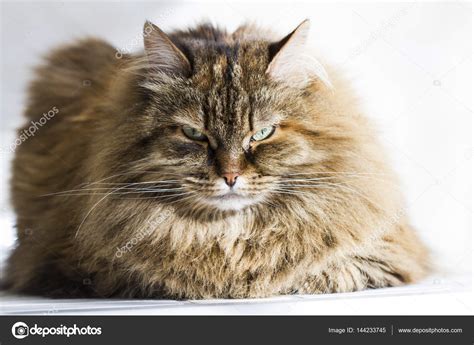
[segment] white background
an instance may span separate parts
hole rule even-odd
[[[14,242],[13,219],[8,200],[9,161],[11,157],[9,147],[15,138],[14,130],[21,122],[21,113],[25,103],[25,88],[31,76],[30,68],[40,61],[40,56],[56,45],[89,35],[103,37],[118,47],[135,51],[141,49],[140,33],[147,18],[165,30],[186,27],[207,18],[231,31],[244,21],[252,20],[285,35],[305,18],[310,18],[312,23],[310,41],[324,59],[343,70],[353,83],[368,114],[376,123],[388,155],[401,179],[412,222],[432,250],[440,271],[450,275],[471,272],[472,242],[471,209],[471,162],[474,157],[474,149],[471,141],[472,95],[472,36],[471,31],[472,9],[470,3],[338,3],[289,3],[275,4],[237,3],[223,1],[215,4],[167,2],[88,3],[72,2],[2,3],[1,63],[0,220],[0,241],[5,249]]]

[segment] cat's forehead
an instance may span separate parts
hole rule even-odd
[[[268,41],[240,42],[205,44],[196,44],[189,46],[193,73],[186,81],[179,79],[168,86],[151,86],[155,103],[162,113],[171,113],[175,124],[182,125],[187,125],[200,129],[204,129],[220,139],[233,139],[240,140],[250,132],[268,126],[276,124],[282,115],[284,94],[281,89],[275,89],[274,84],[267,76],[266,71],[268,67]]]
[[[194,73],[196,78],[205,78],[210,79],[214,82],[230,81],[238,79],[243,82],[250,83],[257,81],[256,77],[263,77],[268,66],[269,55],[268,48],[268,42],[261,41],[243,42],[236,41],[229,43],[216,43],[201,45],[194,47],[193,56]]]
[[[245,132],[251,130],[255,121],[259,121],[258,114],[260,109],[255,108],[259,105],[256,101],[260,97],[266,82],[265,71],[267,60],[265,45],[257,43],[242,45],[238,43],[230,45],[219,45],[197,57],[195,67],[197,71],[192,80],[201,93],[202,105],[202,112],[206,128],[218,130],[230,136],[229,131],[233,133],[238,132]]]

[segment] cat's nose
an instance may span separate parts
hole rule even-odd
[[[237,179],[240,175],[241,174],[237,172],[233,172],[231,173],[226,173],[222,174],[223,179],[224,177],[225,182],[229,187],[233,187],[235,184]]]

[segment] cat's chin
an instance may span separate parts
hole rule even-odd
[[[228,211],[233,210],[237,211],[245,208],[254,204],[259,203],[257,199],[252,197],[252,198],[233,193],[229,193],[221,196],[217,196],[205,199],[204,201],[207,205],[218,209],[224,211]]]

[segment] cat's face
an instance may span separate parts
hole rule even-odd
[[[324,154],[315,148],[312,139],[318,134],[297,120],[305,118],[302,96],[291,93],[287,96],[282,89],[272,89],[270,85],[262,83],[260,88],[252,90],[234,90],[235,94],[229,97],[233,92],[227,84],[212,83],[212,87],[206,90],[200,90],[191,83],[188,90],[183,87],[181,92],[191,92],[200,100],[186,105],[171,114],[157,114],[161,135],[151,156],[166,164],[173,162],[180,174],[182,192],[192,192],[201,203],[221,209],[240,209],[246,206],[271,199],[272,194],[283,194],[284,188],[277,183],[287,175],[305,170],[322,159]],[[167,116],[166,121],[159,123],[163,116]],[[175,90],[175,94],[179,95],[180,91]]]
[[[151,79],[145,85],[151,96],[146,112],[151,122],[153,141],[146,160],[150,171],[166,168],[168,181],[165,188],[179,191],[181,201],[197,206],[223,210],[239,210],[252,205],[291,195],[291,191],[285,188],[289,176],[308,171],[325,158],[325,151],[314,143],[320,134],[313,126],[314,122],[306,109],[313,96],[304,89],[282,85],[269,75],[269,64],[268,43],[256,42],[248,44],[219,47],[210,47],[194,53],[193,70],[187,78],[168,79],[164,82]],[[186,68],[186,62],[178,61],[175,65],[181,64]]]

